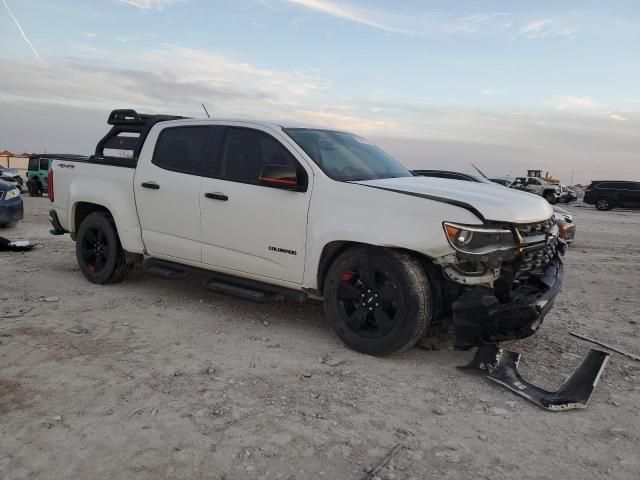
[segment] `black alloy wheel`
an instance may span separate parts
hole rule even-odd
[[[398,281],[389,274],[370,264],[361,264],[342,273],[337,293],[339,307],[349,329],[355,334],[368,338],[378,338],[388,334],[397,321],[399,303],[401,299],[397,287]]]
[[[609,199],[604,197],[599,197],[601,198],[598,198],[595,205],[598,210],[603,211],[607,211],[612,209],[613,208],[613,204],[612,203]]]
[[[372,355],[382,356],[406,350],[415,344],[424,334],[434,314],[434,302],[429,278],[417,258],[406,252],[370,246],[355,246],[340,254],[330,267],[324,283],[323,295],[326,315],[329,323],[345,344],[355,350]]]
[[[83,260],[87,266],[87,268],[90,273],[99,275],[105,268],[109,259],[110,251],[110,247],[109,242],[105,233],[101,227],[96,225],[92,225],[85,230],[80,246]]]
[[[90,214],[83,220],[77,232],[76,245],[76,257],[81,270],[85,277],[93,283],[102,284],[121,282],[128,272],[130,266],[127,262],[113,220],[106,212],[98,211]]]

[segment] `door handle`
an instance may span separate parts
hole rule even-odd
[[[153,182],[144,182],[140,184],[144,188],[152,189],[156,190],[160,189],[160,187],[157,183]]]
[[[222,193],[216,192],[212,193],[206,193],[203,195],[207,198],[217,200],[226,201],[228,200],[228,196]]]

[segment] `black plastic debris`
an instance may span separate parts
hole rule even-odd
[[[470,364],[461,368],[466,369],[479,369],[487,372],[487,378],[507,388],[515,393],[548,410],[555,411],[567,410],[586,407],[605,367],[610,354],[599,350],[591,349],[580,365],[556,392],[545,390],[530,383],[523,379],[517,369],[521,354],[499,348],[497,344],[485,344],[479,348]]]
[[[36,245],[31,243],[27,240],[14,241],[1,237],[0,238],[0,251],[27,251],[32,249]]]

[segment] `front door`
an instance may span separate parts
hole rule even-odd
[[[138,162],[134,182],[134,191],[143,240],[146,249],[150,254],[171,259],[182,259],[200,263],[202,259],[200,220],[200,199],[201,177],[209,142],[213,129],[209,126],[185,126],[183,127],[169,127],[161,130],[153,152],[148,154],[152,158],[147,158],[145,151]],[[148,143],[153,144],[153,138],[147,138]]]
[[[216,178],[203,178],[200,195],[203,248],[202,258],[203,263],[229,270],[300,284],[303,280],[307,219],[311,190],[309,173],[282,142],[267,131],[259,128],[226,127],[219,143],[219,159],[216,170],[210,176]],[[295,191],[269,187],[260,183],[261,173],[265,164],[296,166],[299,184],[306,186],[306,191]]]

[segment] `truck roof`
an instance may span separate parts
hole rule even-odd
[[[212,118],[208,119],[190,118],[186,118],[174,120],[171,122],[180,123],[185,123],[192,124],[196,123],[201,124],[234,123],[245,123],[275,129],[301,128],[343,132],[344,130],[305,122],[283,121],[259,119],[239,118],[228,118]]]

